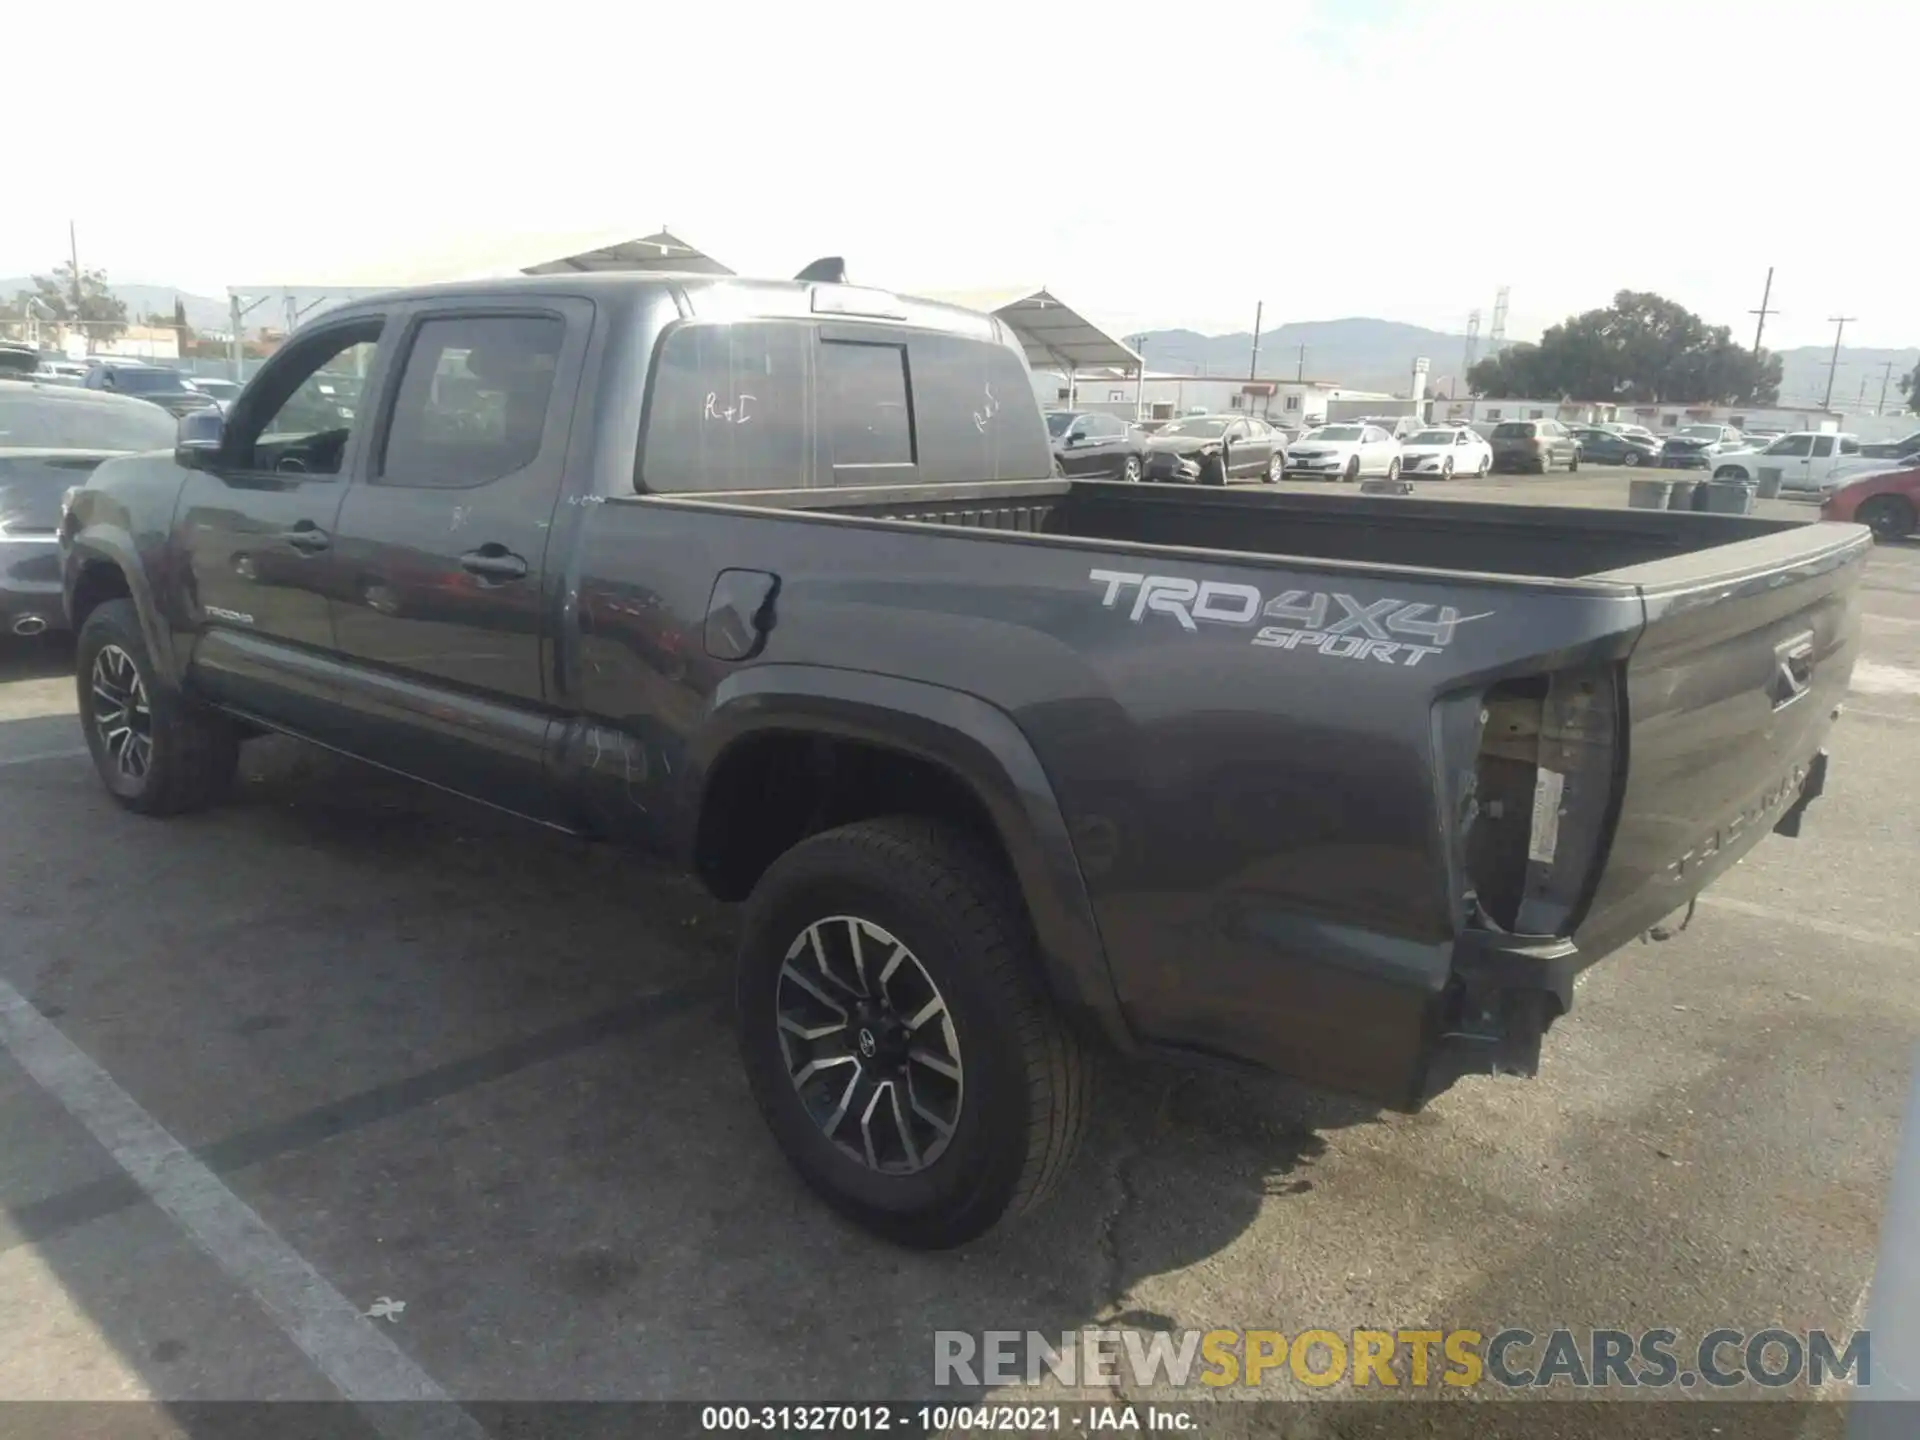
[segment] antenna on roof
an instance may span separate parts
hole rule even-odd
[[[795,277],[796,281],[803,282],[844,284],[847,280],[844,257],[828,256],[815,260],[800,271]]]

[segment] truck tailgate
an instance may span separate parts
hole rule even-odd
[[[1626,776],[1605,866],[1574,940],[1585,957],[1599,957],[1690,901],[1775,827],[1812,777],[1824,774],[1820,748],[1847,690],[1860,641],[1859,588],[1872,540],[1859,526],[1817,524],[1594,576],[1640,586],[1647,622],[1625,668]]]

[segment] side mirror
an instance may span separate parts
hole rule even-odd
[[[224,440],[224,415],[214,406],[186,412],[177,423],[175,454],[176,463],[190,469],[211,469],[216,464]]]
[[[1065,437],[1066,443],[1071,446],[1083,443],[1089,438],[1086,431],[1076,428],[1070,430]]]

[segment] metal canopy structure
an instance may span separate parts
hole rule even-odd
[[[1070,391],[1079,373],[1099,369],[1124,371],[1137,379],[1145,366],[1141,355],[1043,288],[974,292],[941,292],[925,297],[992,314],[1004,322],[1020,341],[1031,366],[1060,372],[1067,377]]]
[[[664,229],[639,239],[612,239],[557,258],[519,267],[526,274],[547,274],[607,271],[658,271],[707,275],[731,276],[736,272]]]

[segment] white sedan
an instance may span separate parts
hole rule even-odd
[[[1330,424],[1311,431],[1286,447],[1284,465],[1285,475],[1314,475],[1351,482],[1371,474],[1393,478],[1401,471],[1401,444],[1379,426],[1363,424]]]
[[[1492,451],[1489,442],[1475,431],[1465,427],[1440,427],[1421,430],[1402,441],[1402,474],[1409,478],[1430,478],[1449,479],[1460,473],[1484,478],[1492,468]]]

